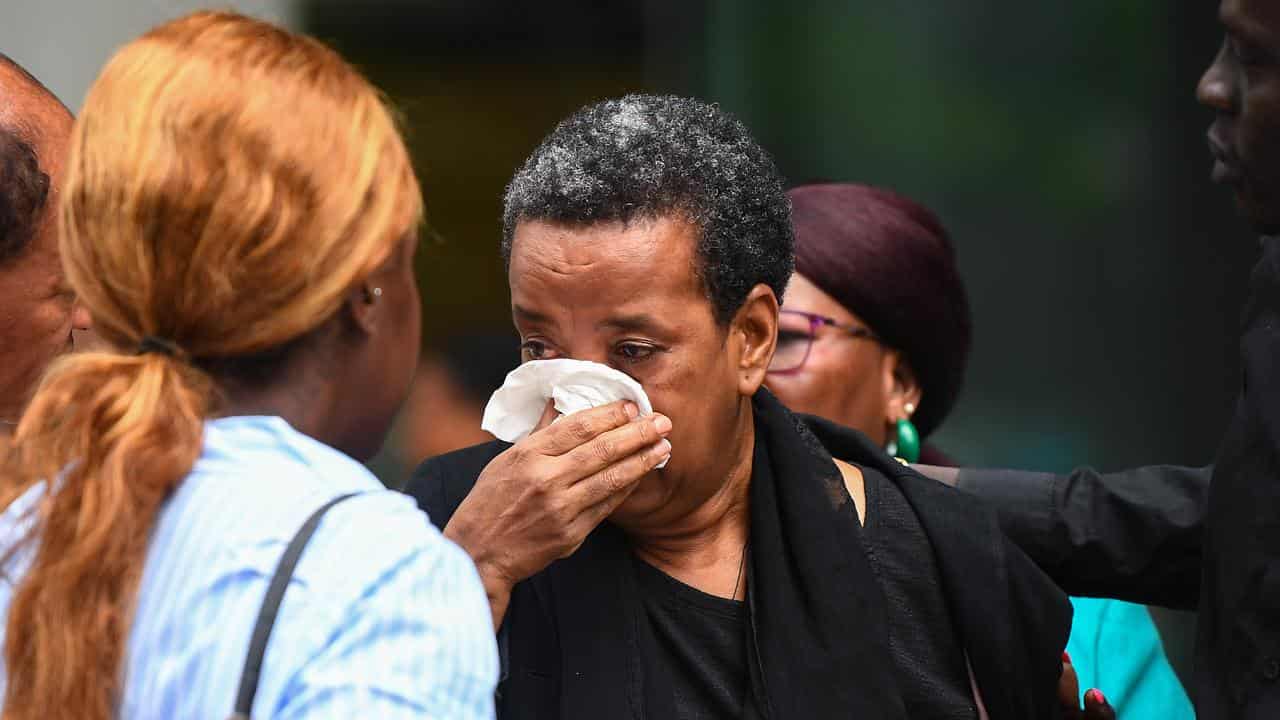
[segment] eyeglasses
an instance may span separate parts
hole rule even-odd
[[[870,330],[862,327],[842,324],[830,317],[807,312],[792,310],[781,310],[779,317],[779,326],[777,347],[768,370],[771,375],[793,375],[802,369],[809,356],[818,328],[825,326],[835,328],[855,338],[861,338],[881,343],[881,339]]]

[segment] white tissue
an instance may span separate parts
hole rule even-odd
[[[553,399],[555,409],[563,415],[625,399],[636,403],[641,416],[653,413],[651,402],[640,384],[625,374],[601,363],[568,359],[528,361],[509,373],[503,385],[490,398],[483,415],[482,429],[507,442],[516,442],[529,434],[540,419],[548,399]]]

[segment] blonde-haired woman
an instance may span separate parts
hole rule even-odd
[[[62,254],[69,279],[115,352],[72,356],[55,363],[43,381],[0,464],[4,567],[0,604],[5,610],[3,719],[216,718],[231,715],[260,607],[283,551],[307,518],[330,501],[352,495],[324,513],[289,582],[266,647],[251,717],[489,718],[497,663],[487,602],[473,567],[404,497],[384,490],[357,461],[376,451],[416,367],[420,310],[412,263],[422,202],[406,150],[377,92],[337,55],[317,42],[239,15],[203,12],[160,26],[118,51],[91,89],[75,130],[62,205]]]

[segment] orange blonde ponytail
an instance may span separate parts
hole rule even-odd
[[[25,478],[57,478],[38,511],[39,542],[30,571],[13,596],[5,645],[7,684],[4,718],[108,718],[114,715],[119,673],[129,622],[127,600],[138,584],[152,522],[162,502],[190,469],[200,452],[203,421],[209,402],[209,383],[194,369],[159,355],[100,355],[66,356],[49,370],[14,437],[10,467],[25,468]],[[29,482],[7,489],[18,493]]]
[[[120,702],[122,663],[151,530],[163,502],[188,474],[201,453],[204,419],[217,410],[220,379],[201,369],[285,348],[335,315],[348,292],[386,260],[421,217],[421,199],[406,149],[379,94],[334,52],[315,41],[233,13],[197,13],[157,28],[119,50],[94,83],[75,127],[60,208],[62,258],[70,283],[93,315],[97,331],[117,352],[64,357],[51,366],[0,461],[0,502],[6,506],[36,486],[42,487],[26,548],[10,547],[5,566],[17,582],[6,625],[4,720],[108,720]],[[181,349],[178,356],[133,353],[147,335],[166,339]],[[14,558],[29,549],[31,565],[19,570]]]

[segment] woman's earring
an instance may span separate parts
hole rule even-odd
[[[383,292],[380,287],[376,287],[370,288],[366,287],[365,292],[365,297],[366,303],[372,304],[373,303],[382,296]]]
[[[916,409],[914,404],[908,403],[903,407],[908,417],[898,419],[895,424],[895,436],[889,442],[885,451],[890,455],[904,460],[909,463],[917,462],[920,454],[920,440],[918,430],[911,421],[909,417]]]

